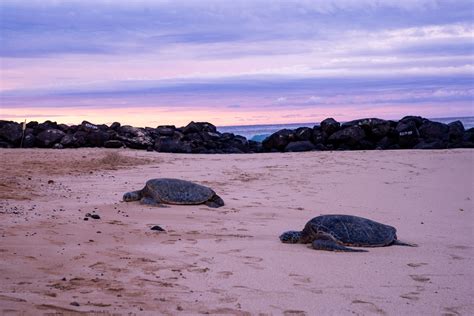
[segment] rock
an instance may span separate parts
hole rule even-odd
[[[342,124],[342,128],[353,126],[358,126],[362,128],[366,134],[369,139],[379,140],[387,135],[391,129],[391,125],[390,121],[388,121],[376,118],[366,118],[364,119],[355,120],[348,122]]]
[[[192,149],[190,144],[186,143],[170,137],[162,136],[155,140],[154,147],[155,150],[159,152],[182,153],[191,153]]]
[[[416,145],[419,141],[419,134],[418,130],[414,121],[408,121],[404,122],[399,122],[396,128],[396,130],[398,133],[398,137],[399,141],[398,142],[402,149],[403,148],[411,148]]]
[[[117,140],[109,140],[104,142],[104,147],[107,148],[120,148],[124,146],[124,145],[121,141]]]
[[[12,148],[13,146],[9,143],[5,141],[0,140],[0,148]]]
[[[74,143],[74,135],[72,134],[67,134],[61,139],[60,144],[61,144],[65,147],[73,147]]]
[[[14,146],[19,146],[23,135],[22,125],[15,122],[0,120],[0,139],[4,140],[5,141]]]
[[[202,144],[203,139],[200,133],[196,132],[194,133],[188,133],[183,136],[182,140],[186,142],[190,142],[196,145]]]
[[[347,146],[352,149],[357,149],[357,147],[364,138],[365,134],[364,130],[358,126],[351,126],[344,129],[338,131],[333,134],[329,137],[328,141],[339,146],[341,149]]]
[[[109,140],[109,135],[108,133],[97,128],[97,129],[90,131],[86,136],[86,141],[90,146],[95,147],[104,147],[104,143]]]
[[[457,120],[459,121],[452,122],[448,124],[449,132],[448,131],[449,136],[449,140],[453,142],[457,142],[462,140],[465,130],[463,125],[461,121]]]
[[[182,132],[185,134],[194,133],[198,133],[203,131],[208,132],[213,132],[213,133],[217,132],[217,131],[216,127],[212,124],[207,122],[197,122],[191,121],[187,126],[182,129]]]
[[[32,134],[26,134],[23,140],[22,147],[25,148],[31,148],[35,147],[36,141],[36,136],[31,133]]]
[[[87,132],[91,132],[99,130],[99,128],[98,126],[87,121],[83,121],[79,127],[79,131],[80,130]]]
[[[419,128],[419,132],[421,137],[426,140],[446,140],[448,139],[449,135],[448,133],[449,129],[448,125],[438,122],[434,122],[427,120],[425,120],[421,126]]]
[[[294,130],[286,129],[282,129],[271,135],[265,139],[262,143],[263,148],[267,151],[271,151],[273,149],[280,151],[283,151],[290,141],[296,140],[296,137],[293,131]]]
[[[37,142],[40,147],[53,147],[53,145],[60,141],[66,134],[62,131],[57,129],[48,129],[39,133],[36,137]]]
[[[424,120],[422,117],[418,116],[404,116],[399,122],[408,124],[409,122],[413,122],[417,128],[421,126]]]
[[[305,140],[307,141],[299,141],[291,142],[285,147],[284,151],[287,152],[299,152],[310,151],[315,149],[315,147],[312,142]]]
[[[375,148],[378,149],[397,149],[393,147],[396,145],[399,145],[397,144],[397,140],[398,139],[386,136],[384,137],[376,143]]]
[[[123,125],[118,130],[119,136],[118,134],[117,139],[121,141],[128,147],[136,149],[145,149],[149,147],[154,145],[154,140],[144,129],[140,128],[133,127],[128,125]]]
[[[113,122],[110,127],[110,129],[115,130],[113,131],[117,131],[121,126],[122,125],[118,122]]]
[[[78,307],[81,305],[79,303],[74,301],[75,302],[71,302],[70,305]]]
[[[177,128],[173,125],[164,125],[162,126],[158,126],[156,129],[157,133],[161,136],[173,136],[176,129]]]
[[[154,225],[154,226],[149,229],[156,231],[163,232],[166,230],[161,227],[157,225]]]
[[[295,135],[297,140],[304,141],[309,141],[311,138],[313,133],[313,129],[308,127],[300,127],[295,130]]]
[[[101,217],[97,214],[86,213],[85,217],[88,218],[96,219],[100,219]]]
[[[331,135],[340,129],[340,123],[335,120],[332,118],[327,118],[321,122],[320,125],[323,132],[325,132],[325,134],[329,136]]]
[[[48,120],[44,122],[36,125],[36,126],[33,127],[34,130],[36,135],[43,131],[45,131],[49,129],[58,129],[58,124],[55,122],[53,122]]]
[[[31,121],[27,123],[26,126],[28,128],[34,129],[34,128],[38,126],[38,122],[36,121]]]
[[[313,128],[311,140],[314,144],[322,144],[326,143],[328,137],[326,133],[324,132],[320,126],[314,126]]]
[[[440,140],[429,141],[421,140],[420,142],[413,147],[413,149],[440,149],[447,148],[446,143]]]
[[[59,143],[55,143],[57,144],[54,144],[52,148],[55,149],[62,149],[65,147],[61,144]]]
[[[463,141],[470,142],[474,142],[474,127],[472,128],[471,128],[465,131],[464,135],[463,136]]]

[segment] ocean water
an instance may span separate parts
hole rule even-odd
[[[224,132],[233,133],[237,135],[242,135],[248,139],[258,141],[262,141],[267,137],[277,131],[283,129],[295,129],[299,127],[312,127],[320,123],[292,123],[290,124],[280,124],[258,125],[227,126],[218,127],[218,131],[223,133]],[[474,117],[451,117],[447,118],[430,118],[430,120],[447,124],[455,121],[460,120],[463,124],[466,130],[467,129],[474,127]]]

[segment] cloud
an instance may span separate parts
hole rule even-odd
[[[310,96],[305,102],[305,103],[310,104],[315,104],[322,103],[320,102],[324,99],[322,97],[318,96]]]

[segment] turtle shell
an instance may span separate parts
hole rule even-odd
[[[319,235],[329,235],[341,244],[351,246],[372,247],[385,246],[391,244],[397,239],[396,234],[396,230],[394,227],[387,225],[368,219],[360,217],[347,215],[323,215],[314,218],[308,222],[302,232],[302,239],[305,242],[312,242]]]
[[[158,201],[171,204],[200,204],[205,202],[215,195],[214,191],[208,187],[188,181],[178,179],[162,178],[157,179],[152,179],[147,181],[144,190],[144,195],[148,195]]]

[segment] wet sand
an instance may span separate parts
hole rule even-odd
[[[20,150],[0,149],[0,315],[83,314],[192,315],[196,314],[243,315],[474,315],[473,293],[474,150],[332,152],[238,155],[184,155],[128,150],[85,149],[69,150]],[[281,244],[277,237],[285,230],[300,230],[309,219],[320,214],[349,214],[365,217],[397,227],[399,239],[418,244],[417,248],[395,246],[369,249],[367,253],[335,253],[311,250],[305,245]],[[195,181],[213,188],[227,202],[224,207],[213,209],[203,205],[160,208],[120,201],[124,192],[141,188],[148,178],[171,177]],[[155,224],[167,229],[165,233],[149,230]],[[87,213],[100,215],[100,219],[84,219]]]

